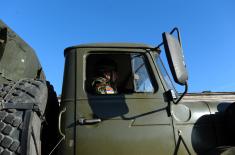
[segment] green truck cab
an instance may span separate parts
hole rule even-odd
[[[151,47],[144,44],[114,43],[86,44],[67,48],[64,53],[65,59],[64,79],[60,106],[61,110],[59,117],[59,129],[64,141],[58,146],[57,150],[60,155],[70,154],[95,155],[151,155],[162,154],[166,155],[179,154],[216,154],[234,152],[234,134],[233,130],[234,126],[234,107],[231,102],[211,101],[183,101],[181,100],[187,91],[187,84],[188,76],[185,65],[182,50],[179,32],[176,27],[171,33],[163,33],[163,42],[157,47]],[[116,63],[118,76],[117,83],[118,94],[109,94],[103,95],[94,93],[92,86],[92,80],[94,80],[96,66],[98,61],[104,59],[111,59]],[[185,92],[182,94],[178,94],[172,85],[170,79],[160,58],[161,53],[160,46],[164,46],[167,58],[172,75],[176,83],[185,86]],[[177,37],[173,36],[173,32],[177,32]]]

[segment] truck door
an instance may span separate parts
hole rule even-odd
[[[85,61],[82,72],[87,74],[83,78],[81,77],[77,78],[77,96],[75,110],[76,117],[75,128],[75,146],[76,154],[91,155],[119,155],[126,154],[130,155],[143,154],[147,155],[166,154],[173,154],[175,146],[172,124],[172,118],[168,115],[167,108],[167,104],[164,100],[163,93],[164,91],[160,81],[155,70],[151,69],[151,64],[147,61],[149,56],[143,53],[122,53],[112,53],[109,57],[107,53],[97,54],[91,54],[82,60],[81,61]],[[107,58],[112,58],[117,64],[117,71],[119,75],[117,87],[119,91],[118,94],[104,95],[98,95],[91,92],[89,86],[89,79],[94,72],[91,67],[95,65],[95,60],[105,56]],[[86,81],[83,88],[80,83]],[[80,65],[78,69],[82,69]]]

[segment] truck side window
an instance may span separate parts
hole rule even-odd
[[[110,54],[96,53],[94,54],[89,54],[86,59],[86,79],[85,83],[86,91],[91,94],[98,95],[109,95],[122,94],[143,93],[150,93],[154,92],[154,88],[149,74],[144,55],[139,53],[124,53]],[[109,74],[109,78],[107,78],[108,76]]]
[[[154,90],[153,86],[150,79],[146,66],[143,55],[139,54],[132,54],[131,58],[132,62],[132,67],[134,79],[134,91],[137,92],[153,92]]]

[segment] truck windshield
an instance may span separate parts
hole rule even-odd
[[[135,92],[153,92],[154,90],[154,89],[150,80],[150,78],[147,70],[146,65],[144,61],[144,58],[142,54],[132,54],[131,56],[132,68],[134,79],[134,84]]]
[[[158,67],[159,65],[159,68],[162,74],[168,89],[169,91],[169,89],[174,90],[177,94],[177,92],[169,75],[165,67],[164,66],[164,65],[159,55],[156,55],[155,58],[155,62]]]

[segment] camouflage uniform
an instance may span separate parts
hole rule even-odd
[[[103,77],[99,77],[97,78],[92,82],[92,86],[94,89],[96,94],[117,94],[117,90],[113,83],[112,83],[105,78]]]

